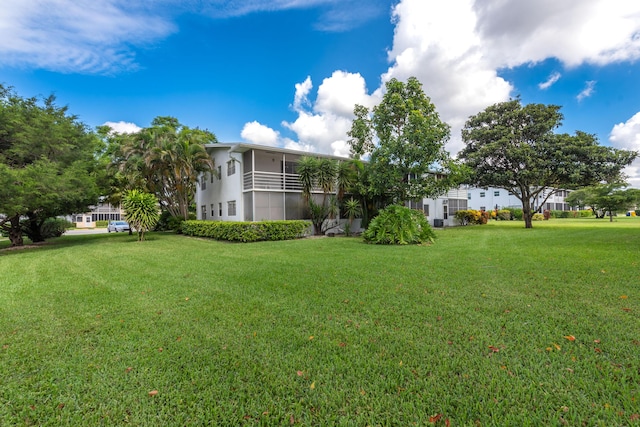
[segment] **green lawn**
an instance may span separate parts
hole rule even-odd
[[[367,245],[354,238],[328,238],[246,244],[233,244],[166,234],[151,234],[144,243],[124,233],[62,237],[40,248],[0,252],[0,425],[177,425],[266,425],[443,426],[640,425],[640,218],[619,218],[615,221],[588,219],[534,222],[534,229],[524,230],[522,222],[493,222],[488,225],[440,230],[435,246],[389,247]]]

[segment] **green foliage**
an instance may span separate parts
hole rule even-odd
[[[561,124],[563,118],[558,105],[529,104],[522,107],[519,99],[493,105],[469,119],[465,124],[462,134],[466,146],[458,155],[472,173],[468,182],[479,187],[496,187],[505,189],[516,195],[522,203],[525,227],[530,229],[533,212],[553,194],[553,189],[590,185],[603,181],[611,181],[619,177],[622,169],[633,161],[637,153],[599,145],[595,136],[581,132],[571,135],[553,133]]]
[[[544,214],[538,212],[533,214],[532,219],[534,221],[541,221],[545,219]]]
[[[406,84],[394,78],[386,83],[386,90],[381,103],[370,112],[365,106],[357,105],[354,110],[355,118],[349,132],[351,151],[357,159],[370,153],[370,159],[366,166],[368,170],[366,185],[362,190],[367,198],[382,197],[393,203],[402,203],[409,200],[440,195],[457,184],[455,163],[451,159],[444,147],[450,136],[450,127],[441,121],[434,105],[423,91],[421,83],[414,77],[410,77]],[[433,173],[435,168],[444,173],[438,177]]]
[[[296,239],[304,236],[306,231],[310,225],[308,221],[300,220],[272,221],[250,222],[215,221],[188,220],[182,223],[182,233],[189,236],[214,238],[212,239],[236,242],[275,241]]]
[[[627,184],[621,183],[613,183],[609,184],[601,184],[587,187],[570,193],[566,202],[576,206],[590,206],[594,215],[599,218],[603,218],[608,213],[611,221],[613,220],[613,216],[616,212],[625,211],[629,208],[637,205],[640,201],[640,190],[632,188],[625,188]]]
[[[23,229],[20,223],[20,218],[28,217],[29,223],[27,227],[30,238],[35,242],[45,240],[39,232],[47,218],[85,211],[98,200],[97,179],[105,173],[96,160],[98,152],[102,149],[101,140],[74,116],[68,113],[68,107],[58,107],[53,96],[44,99],[20,97],[10,88],[6,88],[0,84],[0,211],[3,215],[0,226],[9,236],[13,246],[21,246]]]
[[[137,232],[139,241],[144,241],[144,233],[154,228],[160,217],[157,198],[152,194],[133,189],[127,193],[122,201],[122,207],[125,212],[125,218],[129,223]]]
[[[500,220],[511,220],[512,218],[512,213],[510,210],[506,209],[502,209],[498,211],[497,219]]]
[[[217,142],[215,135],[208,131],[183,125],[172,117],[155,117],[151,126],[133,134],[119,134],[107,133],[103,135],[110,144],[109,155],[111,163],[113,191],[122,193],[133,188],[143,188],[147,192],[154,194],[162,204],[163,208],[169,211],[173,216],[187,219],[189,215],[189,208],[193,203],[199,176],[207,177],[215,172],[212,158],[206,151],[205,144]]]
[[[99,220],[97,221],[96,222],[96,227],[99,228],[107,228],[109,221],[107,220]]]
[[[170,212],[166,211],[162,211],[160,218],[153,231],[173,231],[179,234],[182,233],[182,223],[186,220],[181,217],[177,217],[173,216]],[[190,215],[190,219],[194,219]]]
[[[467,225],[476,225],[487,224],[489,216],[489,212],[469,209],[470,210],[458,210],[454,215],[459,224],[464,226]]]
[[[47,218],[43,223],[41,227],[41,232],[42,236],[46,239],[54,237],[59,237],[63,235],[68,228],[71,228],[72,224],[68,221],[62,218]]]
[[[378,244],[398,244],[402,245],[413,244],[433,243],[436,236],[423,213],[400,205],[390,205],[380,211],[378,215],[370,223],[367,229],[363,234],[364,242]]]

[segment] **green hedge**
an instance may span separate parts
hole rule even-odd
[[[210,221],[194,220],[182,221],[182,233],[191,236],[212,238],[218,240],[222,240],[236,242],[245,242],[268,241],[289,240],[304,237],[306,231],[311,225],[310,221],[298,220],[274,221],[248,222]]]
[[[96,228],[107,228],[108,226],[109,221],[107,220],[99,220],[97,221],[96,222]]]

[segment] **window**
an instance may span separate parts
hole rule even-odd
[[[83,217],[82,216],[78,216],[77,215],[76,220],[75,222],[80,223],[83,221]]]
[[[486,207],[485,206],[481,206],[480,209],[480,211],[486,211]]]
[[[443,208],[443,219],[446,220],[448,219],[448,205],[444,205]]]
[[[217,169],[217,175],[218,179],[221,179],[222,175],[221,170],[221,166],[218,166]]]
[[[220,203],[218,204],[219,214],[220,219],[222,216],[222,203]]]
[[[483,198],[485,197],[485,192],[480,192],[480,197]]]
[[[202,220],[205,220],[207,216],[206,204],[201,206]]]
[[[214,175],[212,171],[210,174],[210,181],[213,185],[214,179]]]
[[[229,176],[235,174],[236,171],[235,162],[234,160],[231,160],[227,162],[227,176]]]
[[[203,178],[201,182],[201,189],[202,191],[206,190],[206,176],[207,175],[203,176]]]
[[[233,201],[229,201],[228,204],[228,216],[236,216],[236,202],[235,200]]]
[[[467,198],[469,200],[471,200],[471,193],[468,193]]]
[[[214,208],[215,204],[213,202],[210,206],[211,216],[213,219],[215,216],[215,206]]]
[[[423,210],[425,214],[425,216],[427,216],[428,218],[429,214],[429,206],[430,205],[426,204],[423,206]]]
[[[500,192],[498,191],[494,191],[494,196],[500,196]]]

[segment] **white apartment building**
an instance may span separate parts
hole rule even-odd
[[[504,189],[491,187],[483,188],[470,187],[466,189],[469,209],[482,210],[490,210],[508,208],[522,208],[522,202],[512,193]],[[564,201],[571,190],[559,190],[552,195],[545,201],[545,197],[549,194],[551,190],[539,194],[537,202],[536,200],[533,205],[536,211],[553,210],[567,211],[573,209]]]
[[[301,157],[310,155],[318,157],[345,160],[340,157],[244,143],[218,143],[205,146],[217,166],[217,177],[211,174],[200,177],[200,183],[196,193],[197,219],[204,220],[247,221],[308,219],[306,205],[302,197],[302,187],[297,174],[297,162]],[[467,208],[467,189],[454,189],[444,196],[436,199],[425,199],[421,201],[408,203],[411,207],[423,210],[432,225],[439,226],[448,226],[455,225],[454,216],[456,210]],[[316,188],[315,197],[321,197],[322,191]]]

